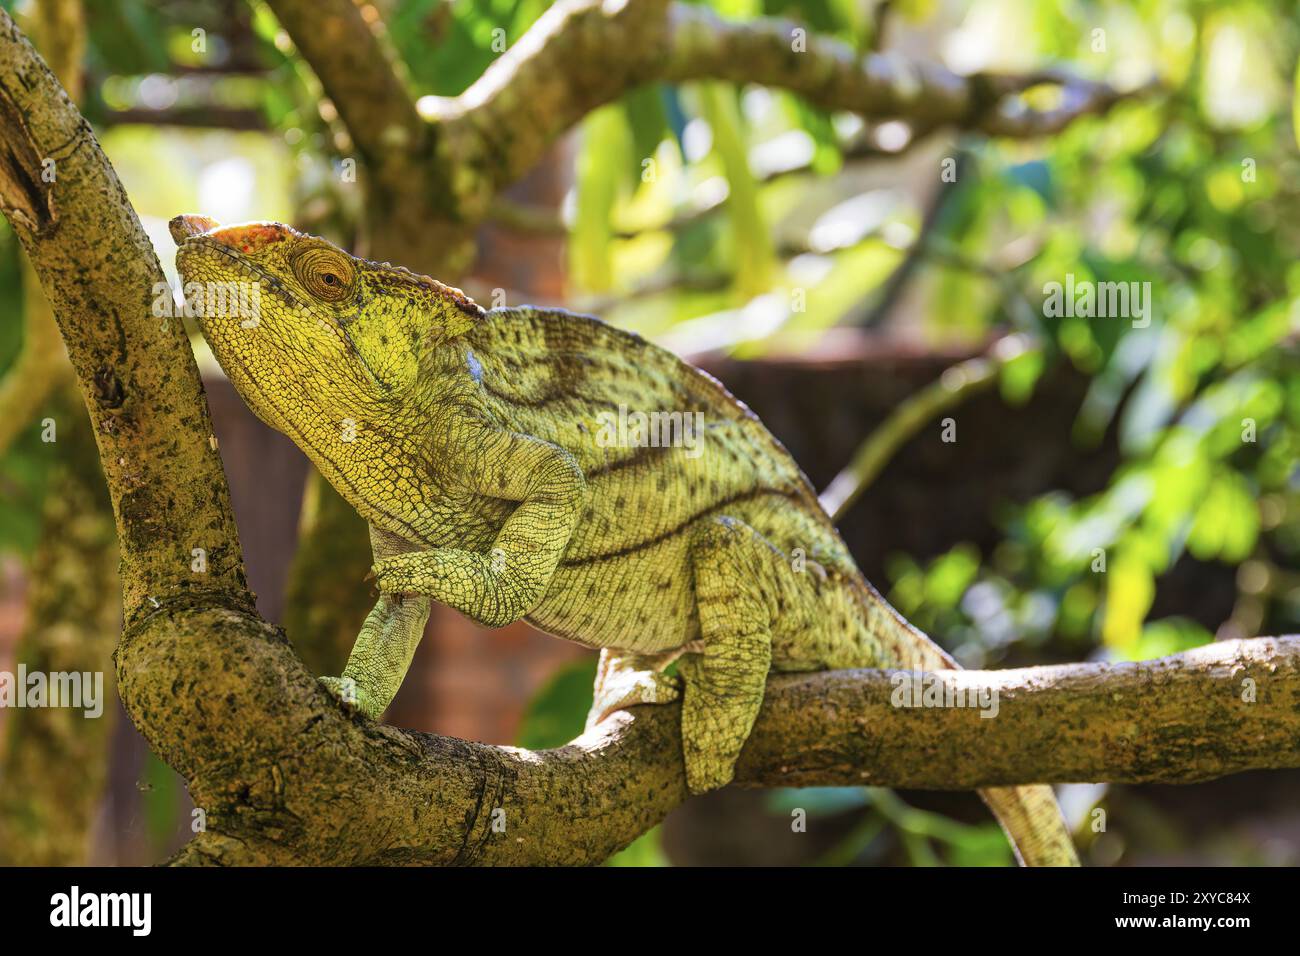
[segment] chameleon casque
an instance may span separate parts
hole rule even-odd
[[[397,693],[436,599],[490,628],[524,619],[539,629],[601,651],[589,726],[627,705],[682,700],[681,730],[688,787],[694,794],[726,785],[760,707],[768,673],[863,667],[939,670],[957,665],[903,618],[865,580],[796,463],[753,414],[712,377],[643,339],[587,316],[527,307],[484,310],[458,290],[405,269],[355,258],[326,241],[270,221],[221,227],[202,216],[179,216],[171,224],[183,283],[256,283],[261,301],[255,323],[229,310],[197,310],[203,335],[235,388],[260,419],[289,436],[369,524],[379,598],[357,638],[342,678],[320,678],[329,690],[363,714],[378,717]],[[1049,786],[982,790],[1024,863],[1076,864],[1076,854]],[[612,445],[600,439],[601,421],[619,409],[703,414],[697,448]],[[808,560],[800,573],[791,557],[799,548]]]

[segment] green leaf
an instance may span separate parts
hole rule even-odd
[[[860,787],[807,787],[803,788],[780,788],[770,792],[767,801],[767,809],[775,814],[788,815],[797,809],[802,809],[814,816],[827,816],[864,808],[868,802],[866,791]]]
[[[1144,627],[1140,640],[1124,655],[1125,659],[1134,661],[1149,660],[1176,654],[1213,641],[1213,635],[1197,622],[1183,617],[1171,617],[1151,622]]]
[[[147,752],[142,770],[141,799],[150,840],[155,847],[161,849],[170,842],[180,823],[179,811],[182,782],[178,774],[165,764],[151,752]]]
[[[733,88],[722,84],[702,84],[700,95],[704,114],[712,130],[714,152],[721,161],[729,186],[727,210],[735,252],[735,286],[739,294],[747,299],[770,289],[775,265],[775,253],[771,232],[760,210],[758,184],[749,166],[742,120]]]
[[[933,608],[948,609],[955,607],[975,579],[979,569],[979,552],[972,544],[961,544],[934,560],[927,573],[925,584],[926,600]]]
[[[597,659],[593,654],[560,669],[533,699],[526,712],[518,735],[518,746],[530,749],[546,749],[568,743],[582,732],[587,713],[591,706]]]
[[[613,237],[611,222],[612,211],[624,185],[627,171],[632,166],[633,139],[625,111],[617,104],[597,110],[589,115],[583,126],[582,145],[576,172],[577,202],[573,232],[569,243],[571,278],[575,287],[590,292],[605,292],[611,288],[614,280],[611,256]]]
[[[1040,349],[1026,349],[1005,362],[1000,369],[1000,390],[1004,401],[1011,405],[1022,405],[1031,397],[1036,384],[1045,369],[1045,357]]]
[[[1297,62],[1293,83],[1292,122],[1292,131],[1298,147],[1300,145],[1300,62]]]
[[[638,165],[646,159],[653,157],[660,143],[674,135],[669,123],[665,106],[663,86],[656,84],[639,88],[624,97],[623,105],[632,136],[633,154]]]
[[[1188,549],[1197,559],[1208,560],[1217,558],[1232,565],[1243,560],[1253,551],[1259,532],[1259,514],[1255,496],[1245,478],[1237,472],[1225,469],[1217,474],[1197,511],[1188,540]]]
[[[1141,634],[1143,621],[1153,602],[1155,590],[1154,580],[1149,565],[1130,548],[1125,548],[1116,555],[1108,568],[1106,602],[1103,624],[1103,640],[1111,647],[1122,649],[1134,647]]]
[[[603,865],[613,867],[663,867],[671,865],[662,848],[662,833],[660,825],[655,827],[638,837],[627,847],[611,856]]]
[[[1005,834],[996,823],[990,823],[971,827],[968,831],[950,843],[949,853],[951,865],[958,867],[987,867],[991,866],[1010,867],[1015,865],[1013,852]]]

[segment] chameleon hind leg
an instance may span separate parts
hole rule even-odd
[[[701,652],[684,655],[678,669],[684,681],[682,736],[688,788],[697,794],[726,785],[733,779],[735,764],[761,707],[772,656],[771,616],[764,583],[778,565],[772,548],[757,532],[741,521],[719,516],[698,528],[691,550],[691,563],[700,627]]]
[[[423,634],[431,609],[431,600],[428,596],[408,594],[382,594],[363,624],[341,677],[321,677],[320,682],[349,708],[371,717],[379,717],[392,701],[401,685]],[[410,547],[394,536],[371,526],[372,547],[377,560],[401,553]]]

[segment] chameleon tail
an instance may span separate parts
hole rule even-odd
[[[1046,785],[987,788],[978,793],[999,821],[1023,866],[1076,866],[1080,863],[1051,786]],[[942,649],[900,615],[864,579],[863,611],[865,659],[859,666],[883,666],[928,671],[959,668],[958,664]]]
[[[1015,787],[987,788],[977,791],[999,822],[1012,845],[1021,864],[1028,866],[1079,866],[1079,860],[1053,791],[1047,784]]]

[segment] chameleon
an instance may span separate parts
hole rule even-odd
[[[402,267],[360,259],[324,240],[271,221],[222,226],[203,216],[183,214],[170,222],[179,274],[203,336],[237,392],[260,420],[290,437],[368,524],[378,600],[360,630],[342,676],[319,679],[347,708],[373,718],[382,715],[401,685],[435,600],[492,629],[518,621],[600,651],[588,728],[628,706],[681,701],[680,732],[687,788],[694,795],[727,785],[761,706],[769,674],[874,666],[933,672],[958,665],[890,606],[865,579],[798,465],[755,415],[714,378],[647,340],[590,316],[537,307],[483,309],[461,291]],[[1023,864],[1076,865],[1074,848],[1049,785],[981,790]],[[224,307],[214,307],[211,289],[233,290]]]

